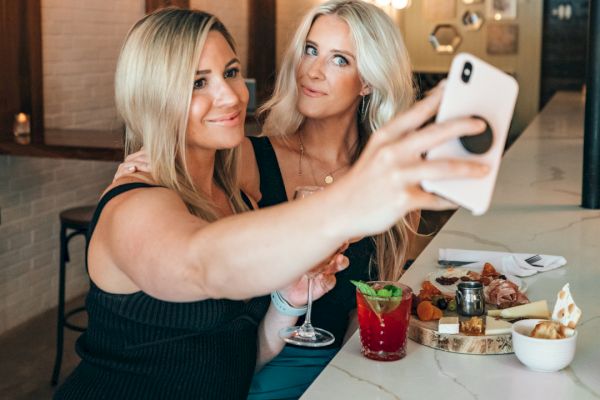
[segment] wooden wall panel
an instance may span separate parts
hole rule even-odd
[[[19,21],[23,19],[24,11],[25,7],[23,2],[10,0],[0,0],[0,61],[0,103],[0,140],[11,139],[14,115],[20,111],[21,107],[21,100],[19,78],[20,61],[19,56],[19,43],[22,41]]]
[[[146,12],[151,13],[157,9],[166,7],[171,6],[175,6],[181,8],[189,8],[190,4],[189,0],[146,0]]]
[[[276,13],[276,0],[249,0],[248,31],[248,51],[247,76],[256,79],[256,104],[259,105],[269,98],[272,92],[276,71],[276,31],[275,27]]]
[[[42,83],[41,34],[41,11],[40,0],[26,0],[22,1],[6,0],[0,0],[0,61],[0,116],[0,140],[12,140],[12,128],[15,114],[19,112],[25,112],[31,115],[32,121],[32,141],[39,143],[43,142],[43,106]]]

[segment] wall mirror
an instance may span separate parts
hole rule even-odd
[[[429,36],[429,41],[437,53],[444,54],[453,54],[461,43],[462,37],[453,25],[445,24],[441,24],[436,26]]]
[[[479,12],[475,11],[466,11],[462,17],[462,23],[466,30],[473,31],[478,31],[482,26],[484,21],[484,17]]]

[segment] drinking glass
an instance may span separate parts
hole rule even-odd
[[[380,361],[394,361],[405,357],[408,327],[412,302],[412,291],[409,287],[396,282],[377,281],[367,283],[376,290],[383,288],[388,285],[392,285],[402,289],[402,295],[398,297],[384,297],[365,295],[357,288],[356,294],[357,298],[357,308],[362,354],[368,358]]]
[[[299,346],[312,347],[322,347],[333,343],[335,339],[333,334],[323,329],[314,327],[311,322],[312,296],[312,285],[313,277],[320,271],[311,271],[306,274],[308,287],[307,302],[307,311],[304,322],[301,326],[296,326],[284,328],[278,333],[285,342]],[[319,186],[303,186],[295,188],[294,200],[302,199],[324,189]]]

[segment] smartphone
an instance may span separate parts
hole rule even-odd
[[[449,141],[432,149],[426,154],[426,158],[431,160],[457,158],[474,160],[490,166],[490,171],[484,178],[474,178],[438,181],[424,181],[420,184],[425,190],[445,198],[471,211],[473,215],[482,215],[488,210],[491,200],[518,94],[518,83],[514,78],[482,60],[468,53],[460,53],[453,59],[441,103],[436,118],[436,123],[459,117],[479,117],[487,123],[486,131],[476,136],[466,136]]]

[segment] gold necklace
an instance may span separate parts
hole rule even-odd
[[[299,143],[300,143],[299,148],[300,153],[298,167],[298,175],[302,177],[302,160],[305,154],[305,147],[302,140],[301,133],[298,133]],[[343,165],[331,171],[325,176],[324,180],[325,184],[329,185],[334,182],[334,174],[343,169],[349,166],[347,165]],[[318,186],[317,181],[315,177],[313,168],[312,164],[309,159],[309,164],[311,171],[314,184]]]

